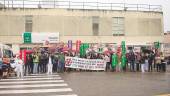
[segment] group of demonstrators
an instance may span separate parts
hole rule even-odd
[[[52,53],[53,52],[34,52],[31,54],[27,54],[26,59],[24,70],[24,74],[26,75],[29,74],[33,74],[44,73],[51,74],[54,72],[76,71],[90,71],[90,69],[79,69],[75,67],[67,67],[66,64],[68,63],[66,59],[64,59],[69,57],[76,58],[80,58],[88,60],[101,60],[105,61],[105,69],[102,71],[107,71],[118,72],[122,71],[141,72],[150,72],[154,71],[161,72],[165,72],[166,70],[166,64],[165,59],[162,53],[160,52],[155,52],[151,50],[146,50],[149,52],[145,52],[145,50],[144,50],[140,52],[135,52],[132,50],[131,50],[127,53],[126,54],[124,58],[125,63],[126,64],[122,65],[123,60],[123,56],[120,54],[116,52],[96,53],[98,52],[88,52],[83,56],[79,55],[81,54],[76,52],[69,50],[66,52],[61,51]],[[92,70],[95,71],[97,70]]]
[[[91,71],[122,72],[128,71],[133,72],[151,72],[155,71],[160,72],[165,72],[166,70],[166,60],[163,55],[163,53],[156,50],[141,49],[140,51],[136,52],[132,49],[127,52],[122,50],[122,52],[120,52],[121,48],[120,50],[115,50],[113,51],[108,49],[107,51],[103,51],[97,52],[89,47],[88,48],[84,48],[85,50],[83,54],[81,52],[70,50],[71,49],[66,50],[62,47],[57,48],[53,51],[49,50],[51,49],[47,47],[43,48],[34,48],[37,50],[32,50],[32,52],[28,54],[26,54],[26,58],[25,60],[21,59],[19,55],[15,55],[10,66],[12,67],[17,74],[17,77],[23,77],[24,75],[33,74],[38,74],[42,73],[51,74],[54,72],[58,72],[83,71]]]
[[[52,53],[45,52],[37,53],[39,52],[35,52],[31,54],[29,54],[26,56],[25,69],[24,67],[25,71],[24,69],[25,76],[27,74],[34,74],[43,73],[52,74],[52,72],[63,72],[64,70],[64,61],[65,63],[64,53],[62,52],[56,54]]]

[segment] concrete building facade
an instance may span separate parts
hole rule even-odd
[[[126,41],[127,45],[146,45],[153,44],[153,42],[158,41],[163,42],[163,12],[155,12],[149,11],[151,12],[139,11],[129,11],[123,10],[119,11],[107,10],[89,10],[83,9],[85,10],[75,9],[11,9],[7,10],[0,10],[0,42],[7,44],[17,44],[22,45],[23,43],[22,37],[22,33],[30,31],[31,32],[59,32],[60,37],[60,41],[66,42],[69,40],[73,40],[74,43],[76,40],[80,40],[86,43],[115,43],[120,44],[121,41]]]
[[[164,39],[163,43],[164,47],[163,45],[164,49],[164,51],[163,49],[164,53],[165,56],[170,56],[170,33],[166,33],[168,34],[164,35]]]

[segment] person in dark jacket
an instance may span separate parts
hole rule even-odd
[[[130,60],[128,60],[130,64],[130,71],[134,72],[135,70],[135,55],[133,51],[131,50],[129,54],[129,58],[128,59]]]
[[[33,58],[32,54],[29,55],[30,61],[30,73],[33,74]]]
[[[153,68],[152,67],[154,59],[154,54],[155,53],[151,52],[148,57],[148,64],[149,62],[148,69],[149,73],[151,70],[151,73]]]
[[[25,67],[24,70],[25,68],[24,73],[25,76],[30,73],[31,73],[31,61],[30,54],[27,54],[26,57]]]

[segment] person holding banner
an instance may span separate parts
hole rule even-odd
[[[104,54],[103,60],[104,59],[106,63],[106,67],[105,71],[108,72],[106,71],[110,70],[110,59],[109,54]]]

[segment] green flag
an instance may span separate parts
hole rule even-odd
[[[160,48],[160,42],[158,41],[159,42],[154,42],[154,45],[156,49]]]
[[[125,41],[122,41],[121,45],[122,49],[122,54],[126,54],[126,52]]]
[[[88,43],[84,43],[80,45],[80,56],[83,57],[85,56],[86,52],[86,51],[89,47],[89,44]]]
[[[117,54],[113,54],[112,57],[112,68],[115,68],[118,63],[118,58]]]
[[[84,53],[84,51],[83,53],[84,47],[82,43],[80,46],[80,57],[83,57]]]
[[[121,66],[122,68],[126,66],[126,56],[123,54],[121,58]]]

